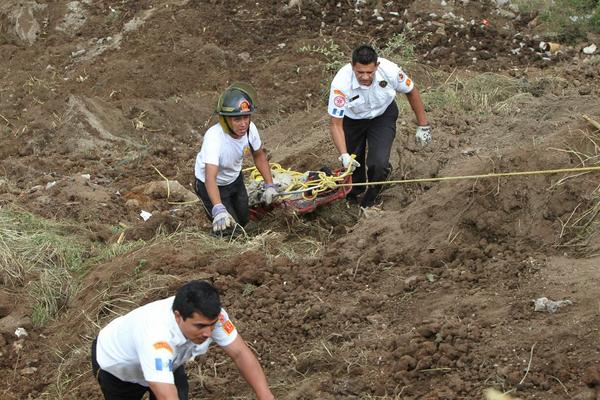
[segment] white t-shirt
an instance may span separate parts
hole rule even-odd
[[[234,138],[223,130],[220,124],[213,125],[205,134],[201,149],[196,158],[195,171],[196,178],[205,183],[205,164],[210,164],[218,166],[217,183],[218,186],[224,186],[233,183],[239,175],[242,169],[243,161],[244,157],[249,157],[253,154],[251,148],[255,151],[259,150],[261,146],[261,142],[257,128],[254,123],[250,122],[249,129],[249,134],[239,138]]]
[[[410,93],[414,87],[414,83],[401,69],[398,65],[384,58],[378,58],[379,64],[373,81],[370,86],[362,86],[357,80],[350,63],[341,68],[335,76],[331,84],[328,108],[328,112],[332,117],[341,118],[345,116],[354,119],[371,119],[383,114],[386,109],[394,100],[397,92]]]
[[[197,345],[186,339],[176,322],[172,307],[175,296],[153,302],[133,310],[127,314],[117,318],[112,321],[99,332],[97,343],[97,360],[100,367],[123,381],[135,383],[145,386],[149,386],[148,382],[174,383],[173,371],[177,368],[198,355],[206,353],[213,340],[220,346],[226,346],[232,343],[237,336],[237,331],[223,308],[211,336],[203,344]]]

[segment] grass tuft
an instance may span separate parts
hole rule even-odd
[[[70,231],[72,226],[38,218],[27,212],[3,209],[0,212],[0,278],[3,284],[12,288],[25,287],[33,306],[32,322],[36,325],[43,325],[53,318],[65,307],[75,288],[72,275],[82,272],[86,249]]]

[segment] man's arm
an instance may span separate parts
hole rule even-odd
[[[254,391],[258,400],[274,400],[275,398],[273,394],[272,394],[261,366],[256,357],[248,347],[239,334],[232,343],[222,348],[227,355],[231,357],[242,375]]]
[[[414,113],[417,120],[417,124],[420,126],[428,125],[428,121],[425,112],[424,106],[419,93],[416,87],[413,90],[406,94],[409,103]]]
[[[271,171],[265,152],[262,147],[252,153],[255,166],[261,174],[266,184],[272,184],[273,182]]]
[[[331,117],[330,124],[330,134],[335,146],[341,155],[342,154],[347,153],[347,149],[343,127],[343,119],[341,118]]]
[[[218,166],[216,165],[206,163],[205,166],[205,187],[207,191],[209,197],[213,205],[221,204],[220,193],[216,182],[218,171]]]
[[[158,400],[179,400],[178,393],[176,386],[173,384],[158,382],[149,382],[149,386],[151,390],[157,399]]]

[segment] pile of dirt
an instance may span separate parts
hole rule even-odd
[[[189,279],[210,279],[221,289],[225,305],[240,331],[259,356],[278,399],[390,398],[425,399],[480,398],[485,387],[516,391],[521,398],[595,398],[598,388],[597,328],[598,324],[596,249],[597,178],[595,174],[562,174],[396,185],[385,189],[382,210],[361,218],[359,209],[340,202],[305,217],[275,214],[248,227],[247,234],[230,242],[206,234],[207,219],[192,191],[194,161],[219,92],[233,81],[249,81],[257,87],[259,110],[255,118],[271,160],[299,171],[337,165],[337,155],[328,134],[326,65],[339,51],[347,57],[353,45],[371,40],[383,49],[398,33],[415,46],[417,63],[411,72],[424,95],[451,85],[461,95],[470,77],[494,71],[512,83],[516,95],[483,110],[443,100],[431,103],[428,115],[434,128],[434,143],[427,148],[416,147],[410,111],[402,115],[392,153],[393,179],[484,174],[594,165],[598,156],[597,131],[580,114],[599,115],[598,57],[581,54],[580,43],[550,54],[540,51],[536,16],[519,14],[509,2],[463,1],[330,2],[325,0],[212,2],[190,0],[10,2],[0,5],[0,207],[17,206],[43,218],[77,222],[90,249],[105,248],[118,254],[93,263],[60,316],[45,327],[31,326],[31,303],[23,286],[5,284],[0,291],[0,392],[3,398],[102,398],[89,369],[88,347],[101,325],[136,306],[169,295]],[[189,367],[193,396],[211,399],[248,397],[249,389],[220,351],[213,351]],[[553,314],[534,311],[533,300],[542,297],[573,302]],[[24,327],[30,335],[17,338],[15,328]],[[142,210],[153,214],[146,222],[140,215]]]

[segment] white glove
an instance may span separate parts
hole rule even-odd
[[[227,229],[232,227],[235,223],[233,218],[227,211],[223,204],[217,204],[212,207],[213,225],[213,232],[218,233],[216,232],[221,232]]]
[[[416,132],[415,137],[417,144],[424,146],[431,142],[432,138],[431,133],[431,127],[430,125],[426,125],[424,126],[418,126]]]
[[[274,184],[265,184],[264,187],[265,189],[261,197],[261,202],[266,203],[264,204],[268,205],[272,204],[278,195],[278,192]]]
[[[337,159],[342,162],[344,169],[348,170],[348,168],[350,168],[350,172],[353,172],[356,168],[360,167],[360,163],[353,158],[348,153],[344,153]]]

